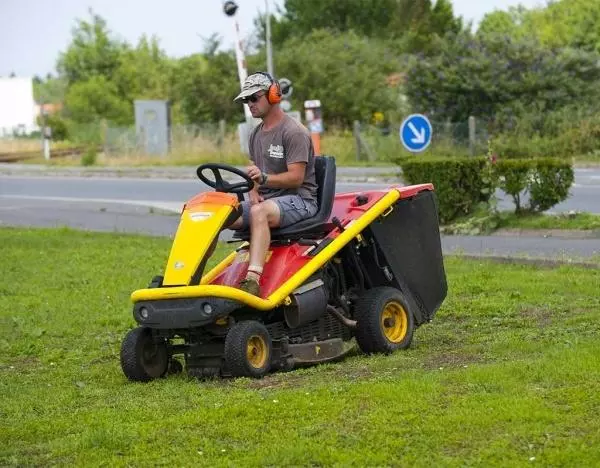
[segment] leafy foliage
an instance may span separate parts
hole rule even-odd
[[[98,76],[105,76],[109,82],[113,79],[120,64],[121,53],[127,48],[126,44],[112,38],[104,19],[90,10],[91,21],[77,20],[77,25],[73,30],[73,39],[67,50],[60,56],[57,67],[61,75],[65,77],[69,86],[79,82],[86,81]]]
[[[486,177],[486,166],[490,164],[488,158],[465,158],[443,159],[435,158],[427,159],[405,158],[398,161],[402,168],[403,176],[408,184],[433,183],[436,191],[439,205],[439,215],[441,223],[446,223],[462,215],[472,213],[479,204],[488,202],[493,191],[492,179]]]
[[[444,42],[436,56],[413,62],[407,78],[407,93],[414,106],[433,115],[441,115],[453,121],[465,121],[469,115],[480,116],[495,116],[499,127],[506,127],[517,117],[533,110],[537,113],[554,111],[574,102],[600,102],[600,54],[569,48],[553,51],[530,39],[516,39],[508,36],[492,35],[477,38],[465,32]]]
[[[45,80],[37,76],[33,78],[33,82],[34,100],[39,103],[60,103],[64,101],[67,84],[65,79],[60,77],[54,77],[49,74]]]
[[[92,122],[104,118],[117,124],[122,125],[127,125],[133,123],[133,111],[128,102],[124,101],[120,95],[116,83],[109,81],[104,75],[98,75],[84,81],[74,83],[69,89],[66,96],[66,103],[68,111],[68,116],[75,121],[85,123]]]
[[[174,69],[174,91],[173,96],[180,105],[186,122],[197,123],[208,121],[216,122],[221,119],[229,121],[238,121],[243,119],[243,110],[239,104],[233,102],[233,98],[239,91],[239,82],[237,76],[231,72],[237,68],[234,55],[229,52],[220,52],[213,55],[205,56],[198,54],[182,58]]]
[[[574,179],[573,169],[570,163],[550,158],[503,160],[498,161],[490,158],[462,158],[444,159],[434,158],[420,159],[412,158],[401,158],[396,161],[402,168],[404,178],[410,184],[433,183],[438,196],[440,221],[447,224],[459,217],[471,214],[478,210],[484,213],[478,217],[481,223],[488,223],[494,221],[495,201],[493,194],[497,186],[513,198],[517,213],[525,209],[531,212],[543,212],[566,199]],[[526,195],[529,199],[528,205],[524,208],[522,201]]]
[[[307,99],[322,99],[324,117],[327,123],[350,125],[353,120],[369,118],[377,109],[386,112],[395,110],[398,106],[399,90],[386,84],[386,76],[400,67],[400,61],[390,51],[382,41],[359,36],[352,32],[337,34],[324,30],[311,32],[307,37],[290,39],[286,44],[295,53],[279,57],[277,67],[284,76],[294,76],[294,101],[298,104],[297,108],[302,108],[302,102]]]
[[[574,175],[573,170],[570,164],[564,161],[548,160],[536,160],[535,169],[531,175],[531,180],[529,188],[530,196],[530,209],[533,211],[542,212],[565,200],[569,194],[569,190],[574,180]]]
[[[596,1],[582,0],[562,0],[549,2],[547,6],[535,8],[529,10],[522,7],[511,7],[507,12],[497,11],[484,15],[477,33],[481,35],[500,33],[508,34],[514,37],[532,37],[538,39],[543,46],[550,49],[566,47],[571,47],[600,52],[600,3]]]
[[[378,2],[363,0],[285,0],[278,16],[271,17],[276,76],[286,76],[294,81],[294,107],[301,110],[303,99],[321,99],[327,130],[335,126],[350,127],[354,120],[368,121],[376,111],[393,123],[412,111],[424,112],[437,121],[466,122],[470,114],[487,121],[495,150],[501,157],[558,156],[597,153],[600,148],[598,113],[600,102],[600,53],[598,45],[600,26],[600,3],[583,0],[560,0],[536,9],[518,7],[487,14],[475,35],[465,28],[461,18],[455,18],[450,0],[382,0]],[[67,126],[108,119],[111,125],[131,125],[135,99],[163,99],[171,101],[173,123],[197,123],[224,119],[230,123],[243,120],[243,107],[232,100],[239,88],[234,52],[224,49],[217,34],[207,39],[202,53],[176,59],[168,57],[156,38],[141,37],[135,47],[113,36],[105,20],[90,10],[89,18],[77,21],[71,42],[58,61],[59,76],[35,79],[36,98],[64,103]],[[256,19],[258,49],[246,49],[249,72],[265,69],[264,16]]]

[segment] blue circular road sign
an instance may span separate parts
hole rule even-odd
[[[400,139],[404,147],[411,152],[420,152],[426,149],[431,142],[432,132],[431,124],[427,117],[421,114],[412,114],[404,120],[400,128]]]

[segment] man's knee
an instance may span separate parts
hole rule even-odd
[[[271,227],[277,227],[279,224],[279,208],[277,204],[271,200],[269,200],[250,206],[250,224],[267,224]]]
[[[250,221],[252,224],[257,223],[267,223],[267,211],[265,210],[264,203],[258,203],[250,207]]]

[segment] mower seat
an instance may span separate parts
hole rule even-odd
[[[336,165],[334,156],[315,156],[315,177],[317,185],[317,201],[318,209],[314,216],[300,221],[284,228],[271,229],[271,236],[272,240],[282,240],[301,237],[307,235],[314,235],[326,232],[328,224],[328,220],[332,210],[335,195],[336,177]],[[249,230],[237,231],[233,234],[234,239],[249,240],[250,236]]]

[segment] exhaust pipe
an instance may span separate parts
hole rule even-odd
[[[341,313],[334,307],[330,305],[327,305],[327,311],[331,313],[333,315],[341,322],[346,326],[354,330],[357,326],[357,322],[356,320],[352,320],[348,318]]]

